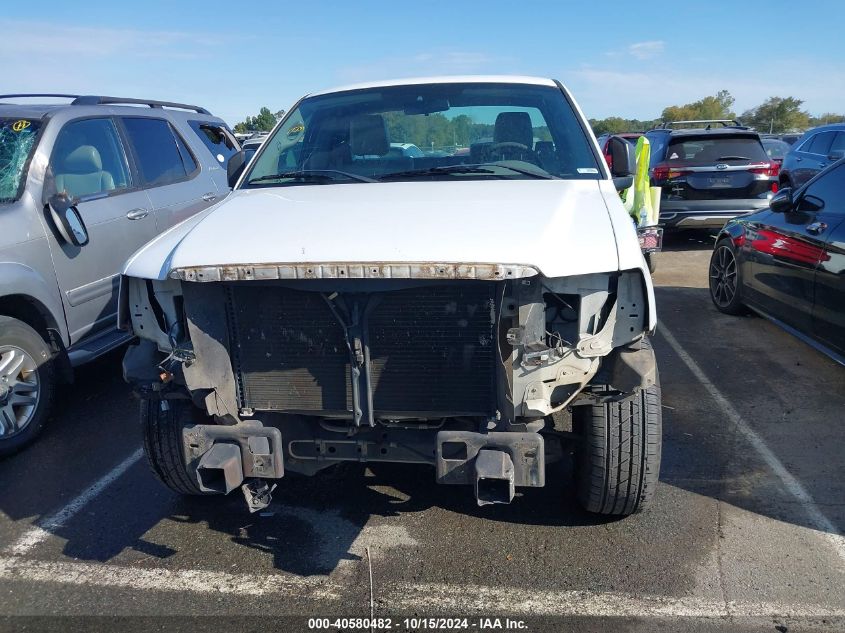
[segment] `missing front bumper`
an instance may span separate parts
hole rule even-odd
[[[440,431],[437,435],[436,471],[438,484],[475,484],[480,506],[486,503],[508,502],[512,499],[514,486],[542,487],[545,483],[544,439],[537,433],[498,432],[480,433],[465,431]],[[493,499],[482,499],[484,490],[490,490]],[[507,501],[502,500],[507,495]]]

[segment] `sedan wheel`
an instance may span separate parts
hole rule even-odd
[[[40,399],[40,386],[36,361],[27,352],[17,347],[6,345],[0,347],[0,439],[6,439],[23,431],[33,419]]]
[[[736,257],[730,240],[723,240],[718,243],[711,257],[709,268],[709,285],[711,298],[714,304],[720,311],[730,314],[739,314],[744,310],[739,299],[740,277]]]

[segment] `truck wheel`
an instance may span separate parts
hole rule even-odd
[[[26,323],[7,316],[0,316],[0,455],[9,455],[21,449],[35,439],[46,423],[53,392],[54,378],[52,363],[52,353],[44,339]]]
[[[148,462],[155,476],[166,486],[175,492],[184,495],[203,495],[210,494],[200,490],[197,482],[184,463],[183,452],[182,430],[187,425],[192,424],[191,413],[192,405],[175,400],[142,399],[140,405],[140,416],[143,433],[144,449]]]
[[[646,389],[641,389],[625,399],[620,401],[573,407],[573,419],[575,430],[582,436],[575,457],[576,492],[579,502],[586,511],[606,515],[629,515],[643,510],[648,506],[655,492],[659,474],[662,438],[662,419],[660,386],[656,384]]]

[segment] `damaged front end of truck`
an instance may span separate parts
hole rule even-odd
[[[471,485],[479,505],[511,502],[518,488],[544,486],[547,464],[562,458],[569,448],[583,441],[591,412],[646,392],[657,383],[653,351],[645,339],[649,326],[649,291],[642,269],[546,278],[535,266],[498,264],[336,262],[175,268],[159,281],[123,276],[121,288],[120,322],[140,339],[126,354],[123,371],[157,425],[172,424],[172,429],[147,438],[150,443],[169,441],[183,463],[178,477],[153,464],[165,483],[188,493],[226,493],[242,488],[251,511],[266,506],[272,489],[287,470],[310,475],[341,462],[408,462],[434,465],[437,483]],[[638,509],[636,503],[611,511],[623,514]]]

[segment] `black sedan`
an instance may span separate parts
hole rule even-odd
[[[845,160],[839,160],[797,190],[783,189],[773,197],[769,208],[730,220],[719,234],[709,266],[709,287],[712,301],[721,312],[739,315],[748,308],[767,317],[845,365]]]

